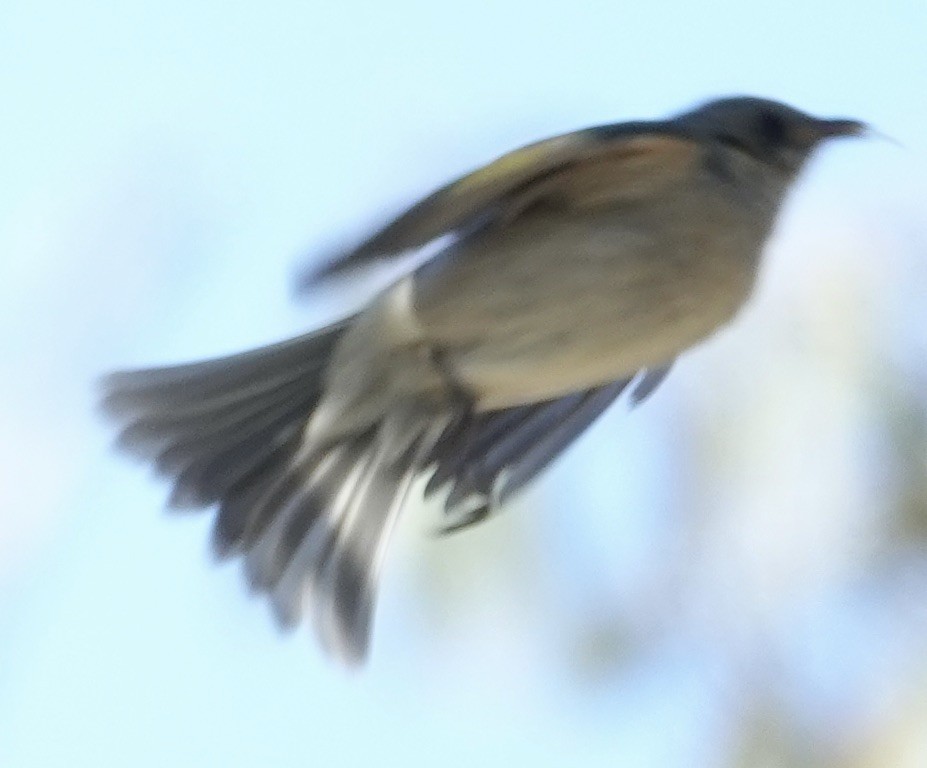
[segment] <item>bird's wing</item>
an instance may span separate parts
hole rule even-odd
[[[566,193],[575,194],[585,185],[594,196],[623,184],[629,192],[652,176],[651,185],[666,175],[663,169],[672,167],[674,153],[691,153],[694,143],[675,133],[669,123],[622,123],[595,127],[554,137],[518,149],[443,187],[413,206],[352,250],[339,256],[307,276],[306,285],[382,262],[422,247],[443,235],[468,233],[493,221],[512,207],[520,208],[526,198],[548,187],[552,178],[567,179]],[[604,163],[611,170],[601,175],[595,169]]]
[[[665,365],[595,389],[579,392],[549,401],[482,413],[472,412],[449,426],[431,448],[427,461],[434,469],[425,489],[426,497],[443,488],[450,487],[444,507],[449,520],[444,530],[448,532],[467,527],[494,513],[506,500],[526,486],[557,458],[636,380],[629,397],[632,408],[647,399],[667,376],[672,365],[671,361]]]

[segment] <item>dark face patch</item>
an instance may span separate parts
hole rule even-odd
[[[785,120],[781,116],[769,111],[764,110],[760,114],[757,121],[757,132],[759,135],[768,146],[773,147],[787,143],[788,139],[788,131]]]
[[[765,163],[791,173],[797,172],[815,147],[822,141],[840,132],[822,129],[829,124],[779,102],[762,99],[743,97],[715,101],[675,118],[678,130],[700,141],[719,144],[748,154]]]

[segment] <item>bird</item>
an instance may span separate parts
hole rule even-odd
[[[764,249],[788,192],[815,150],[830,139],[865,135],[869,128],[857,119],[821,119],[777,101],[749,96],[714,99],[663,120],[608,123],[549,138],[519,148],[429,194],[362,242],[319,267],[308,283],[348,279],[436,246],[422,262],[403,271],[352,315],[284,342],[211,361],[113,373],[103,378],[102,406],[120,430],[116,445],[152,463],[173,485],[168,506],[181,509],[217,508],[211,542],[218,558],[240,557],[251,588],[267,596],[280,627],[292,629],[310,615],[323,650],[347,667],[361,664],[369,653],[377,590],[389,539],[416,479],[427,477],[424,496],[442,495],[448,531],[465,528],[491,515],[540,474],[623,394],[631,406],[643,402],[665,379],[675,359],[731,321],[752,294]]]

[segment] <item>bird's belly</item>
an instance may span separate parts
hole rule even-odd
[[[500,335],[487,343],[459,349],[451,356],[453,369],[465,387],[476,394],[480,409],[489,410],[551,398],[625,378],[643,369],[662,367],[683,351],[708,336],[732,316],[735,309],[684,308],[678,304],[674,308],[668,305],[632,316],[602,317],[602,313],[591,313],[592,318],[578,310],[575,322],[517,334]]]
[[[458,381],[475,396],[479,409],[494,409],[546,399],[628,377],[643,368],[661,366],[729,320],[746,299],[753,284],[756,259],[734,229],[714,238],[680,235],[659,240],[635,232],[624,223],[610,227],[598,221],[557,226],[521,239],[504,235],[456,259],[454,254],[420,275],[416,288],[415,312],[428,340],[443,352],[445,361]]]

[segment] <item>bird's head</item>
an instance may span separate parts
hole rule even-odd
[[[864,123],[850,119],[819,119],[776,101],[752,97],[734,97],[712,101],[678,116],[671,121],[677,131],[701,141],[714,142],[745,153],[789,175],[797,173],[813,151],[825,141],[832,138],[862,136],[870,131]]]

